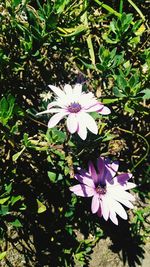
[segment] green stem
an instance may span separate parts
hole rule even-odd
[[[142,19],[143,20],[145,21],[145,17],[141,11],[135,3],[131,0],[127,0],[137,12],[140,16]]]
[[[119,18],[121,18],[121,14],[116,11],[108,5],[107,5],[102,2],[98,0],[94,0],[95,2],[106,10],[110,13],[114,14],[116,16]]]
[[[123,1],[125,0],[120,0],[119,11],[120,14],[122,14],[123,10]]]

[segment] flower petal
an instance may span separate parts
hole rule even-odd
[[[104,195],[102,196],[101,197],[101,207],[103,218],[107,221],[109,217],[110,210],[109,205],[109,200],[107,196],[108,195]]]
[[[87,107],[86,106],[86,111],[89,112],[95,112],[100,110],[103,106],[102,104],[101,104],[97,101],[94,105]]]
[[[73,96],[74,102],[79,101],[80,98],[82,93],[82,84],[77,83],[77,85],[76,83],[73,89]]]
[[[62,109],[60,108],[50,108],[52,109],[48,109],[44,111],[37,113],[36,115],[46,114],[55,113],[62,112]]]
[[[95,186],[93,180],[87,176],[82,176],[79,174],[75,174],[75,178],[81,183],[86,185],[94,189],[95,189]]]
[[[58,97],[63,98],[66,96],[64,92],[58,87],[52,85],[48,85],[49,87]]]
[[[115,200],[111,199],[111,202],[112,208],[114,211],[115,212],[123,219],[126,220],[127,218],[127,214],[125,210],[120,203]]]
[[[116,212],[115,214],[114,210],[110,210],[110,215],[109,216],[111,220],[114,224],[118,225],[118,220],[116,216]]]
[[[48,128],[52,128],[52,127],[56,126],[57,123],[59,123],[59,121],[65,117],[66,113],[64,112],[60,113],[58,113],[52,116],[48,123]]]
[[[80,112],[79,114],[78,112],[78,118],[80,121],[81,122],[82,120],[82,124],[86,125],[84,126],[87,127],[92,133],[97,134],[98,132],[98,128],[96,123],[94,119],[88,114],[84,112]]]
[[[94,195],[94,191],[93,188],[91,188],[83,184],[82,185],[78,184],[78,185],[73,186],[69,188],[70,190],[71,191],[75,194],[79,196],[86,197],[90,197]]]
[[[87,129],[82,119],[79,115],[80,114],[79,112],[77,117],[78,123],[78,127],[77,132],[81,139],[85,140],[87,136]]]
[[[64,90],[67,95],[72,95],[73,91],[72,87],[70,86],[72,85],[66,84],[65,83]]]
[[[105,179],[104,175],[105,167],[104,161],[102,157],[98,158],[97,162],[98,174],[98,178],[99,182],[102,182],[100,183],[105,184]]]
[[[78,122],[77,121],[76,114],[72,113],[70,113],[67,119],[67,127],[70,133],[72,133],[72,134],[76,132],[78,127]]]
[[[93,180],[95,185],[98,185],[99,184],[99,180],[94,166],[92,162],[90,161],[88,165],[89,169],[89,173]]]
[[[100,206],[98,212],[97,210],[97,215],[100,217],[102,217],[102,211]]]
[[[100,204],[99,199],[99,195],[98,194],[94,194],[93,199],[92,197],[91,208],[92,213],[96,213],[98,211]]]
[[[122,185],[125,185],[128,180],[132,177],[132,174],[130,173],[123,173],[119,175],[114,178],[114,181],[117,181],[120,185],[124,186]]]
[[[103,115],[107,115],[111,113],[110,109],[108,107],[104,106],[101,108],[102,109],[98,111],[99,113]]]

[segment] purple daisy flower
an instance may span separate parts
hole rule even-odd
[[[123,173],[116,176],[115,175],[118,170],[119,164],[116,162],[111,163],[109,159],[104,159],[100,157],[97,161],[97,172],[92,162],[89,162],[89,169],[88,171],[78,168],[79,173],[74,176],[81,184],[70,187],[70,190],[74,193],[79,196],[86,197],[92,197],[92,201],[91,206],[92,213],[97,213],[99,217],[103,216],[106,221],[110,218],[114,224],[118,225],[118,220],[116,215],[119,215],[123,219],[127,220],[127,214],[125,210],[121,204],[129,208],[133,208],[133,204],[130,202],[135,200],[134,196],[125,190],[135,188],[137,186],[133,183],[127,181],[132,177],[132,173]]]
[[[106,115],[110,113],[110,109],[106,107],[101,103],[94,97],[93,93],[89,92],[89,93],[82,92],[82,84],[76,84],[73,89],[69,84],[64,85],[64,90],[61,89],[52,85],[49,85],[49,88],[55,93],[56,97],[55,101],[52,102],[48,105],[47,110],[39,113],[36,115],[52,113],[57,113],[51,117],[48,123],[48,128],[52,128],[58,124],[60,120],[67,116],[67,128],[69,132],[73,134],[73,133],[77,132],[81,139],[85,140],[87,136],[87,129],[89,129],[92,133],[97,134],[98,132],[98,128],[96,123],[94,119],[87,113],[93,112],[97,112],[101,114]]]

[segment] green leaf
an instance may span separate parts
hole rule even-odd
[[[1,252],[0,255],[0,260],[2,260],[5,256],[6,258],[7,251],[3,251],[5,252]]]
[[[49,171],[48,172],[48,176],[51,182],[55,183],[56,181],[56,173]]]
[[[142,98],[146,100],[149,100],[150,98],[150,89],[147,88],[143,90],[139,93],[143,93],[144,94]]]
[[[0,199],[0,205],[4,204],[10,197],[8,197]]]
[[[36,212],[41,213],[42,213],[46,211],[46,209],[47,209],[45,205],[37,199],[36,199],[38,206],[38,211]]]
[[[23,226],[19,220],[17,219],[13,222],[10,223],[15,227],[23,227]]]
[[[89,28],[87,26],[83,25],[79,25],[73,28],[63,28],[57,27],[58,31],[59,31],[59,35],[63,37],[69,37],[77,35],[84,31],[85,31]]]
[[[25,147],[23,147],[22,150],[13,155],[12,158],[13,161],[17,161],[17,160],[21,155],[25,149]]]

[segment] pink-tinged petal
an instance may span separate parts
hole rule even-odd
[[[127,214],[125,210],[120,203],[112,199],[111,200],[111,204],[114,211],[114,212],[118,214],[122,219],[127,220]]]
[[[77,167],[78,173],[82,176],[84,176],[88,178],[92,179],[92,178],[89,173],[85,170],[80,168],[81,167]]]
[[[93,180],[87,176],[82,176],[79,174],[75,174],[75,178],[81,183],[86,185],[92,188],[93,188],[94,191],[95,187]]]
[[[82,119],[82,123],[86,124],[85,125],[92,133],[97,134],[98,132],[98,128],[96,123],[94,119],[87,113],[81,113],[79,114],[80,118],[81,121]]]
[[[99,209],[97,213],[98,216],[101,217],[102,217],[102,211],[100,206]]]
[[[110,215],[109,216],[112,222],[116,225],[118,225],[118,220],[116,216],[116,213],[112,210],[110,210]]]
[[[104,105],[102,105],[98,102],[96,103],[92,106],[86,107],[85,111],[86,110],[88,112],[95,112],[100,110],[103,106]]]
[[[104,106],[98,111],[98,112],[103,115],[107,115],[111,113],[110,109],[108,107]]]
[[[103,185],[105,182],[104,172],[105,170],[105,166],[103,158],[99,157],[101,158],[98,158],[97,163],[98,174],[98,178],[99,182],[101,182]]]
[[[59,121],[65,117],[66,113],[64,112],[60,113],[58,113],[52,116],[48,123],[48,128],[51,128],[57,125],[58,122],[59,124]]]
[[[94,195],[94,191],[93,188],[91,188],[83,184],[80,185],[80,184],[73,186],[69,188],[70,190],[71,191],[75,194],[79,196],[86,197],[90,197]]]
[[[52,108],[38,113],[35,115],[39,115],[46,114],[55,113],[62,112],[62,109],[60,108]]]
[[[88,165],[89,169],[89,173],[93,180],[95,185],[98,185],[99,181],[95,168],[92,162],[90,161]]]
[[[78,127],[78,122],[77,121],[76,114],[72,113],[70,113],[67,119],[67,127],[70,133],[72,133],[72,134],[76,132]]]
[[[109,205],[109,200],[107,196],[108,195],[104,195],[102,196],[101,197],[101,207],[103,218],[107,221],[109,217],[110,210]]]
[[[93,199],[92,197],[91,209],[92,213],[96,213],[98,211],[100,204],[99,199],[99,195],[98,194],[94,194]]]
[[[83,119],[79,116],[80,113],[78,113],[78,117],[77,116],[78,123],[78,127],[77,132],[81,139],[84,140],[86,139],[87,135],[87,129],[84,123],[85,122],[81,120]]]
[[[49,87],[58,97],[63,98],[66,96],[64,92],[58,87],[52,85],[48,85]]]

